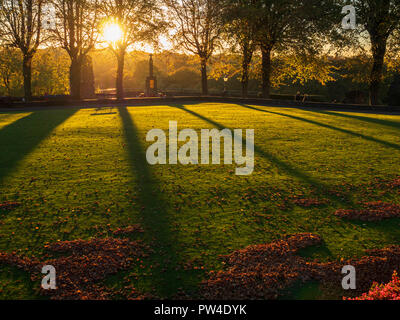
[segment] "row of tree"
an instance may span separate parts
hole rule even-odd
[[[243,97],[248,95],[249,70],[255,55],[260,57],[261,63],[262,94],[266,98],[270,97],[271,84],[274,73],[272,61],[278,55],[284,53],[295,66],[298,57],[305,57],[311,65],[325,56],[339,53],[346,56],[356,53],[373,57],[369,81],[370,103],[378,104],[385,58],[388,53],[393,54],[399,42],[400,24],[400,0],[218,0],[9,0],[0,0],[0,40],[3,45],[17,48],[21,51],[25,98],[30,101],[32,94],[32,59],[41,46],[54,46],[63,48],[70,57],[70,95],[76,99],[80,98],[81,69],[87,55],[101,44],[102,27],[111,21],[121,27],[122,35],[119,40],[108,44],[117,61],[116,85],[118,98],[124,98],[123,78],[126,53],[132,45],[141,42],[149,42],[156,46],[159,34],[169,34],[178,49],[198,56],[202,80],[202,94],[208,95],[208,64],[213,55],[226,52],[228,47],[233,53],[240,53],[240,72]],[[342,30],[343,6],[352,4],[356,10],[357,23],[353,30]],[[54,15],[50,15],[46,8],[52,8]]]
[[[75,99],[81,99],[81,72],[82,66],[87,56],[99,42],[103,24],[108,23],[111,19],[123,29],[123,37],[116,43],[110,46],[118,61],[118,71],[117,84],[119,97],[123,98],[122,78],[123,80],[124,58],[128,47],[138,41],[151,41],[156,39],[156,35],[163,30],[165,24],[161,18],[161,11],[156,1],[150,0],[0,0],[0,38],[4,46],[19,48],[23,56],[22,70],[23,68],[25,100],[32,100],[32,61],[40,46],[56,46],[65,49],[70,58],[70,95]]]
[[[332,101],[354,103],[368,103],[368,80],[372,64],[372,58],[363,56],[341,57],[335,59],[325,57],[310,60],[307,56],[279,54],[272,56],[271,97],[276,98],[292,99],[296,92],[308,93],[309,99],[328,102]],[[197,56],[164,50],[154,54],[154,73],[157,77],[159,91],[169,94],[196,94],[202,90],[200,62]],[[32,65],[32,93],[34,97],[69,94],[69,71],[70,61],[69,56],[63,48],[40,48],[35,55]],[[117,65],[114,53],[110,50],[100,48],[92,51],[88,57],[92,65],[84,65],[82,71],[82,85],[81,92],[83,98],[92,98],[94,89],[97,93],[114,94],[117,70]],[[222,94],[225,89],[229,95],[240,96],[242,89],[242,54],[229,52],[221,54],[214,54],[208,64],[208,86],[210,95]],[[0,96],[23,96],[22,56],[19,49],[11,48],[0,48]],[[149,53],[141,50],[129,50],[125,58],[124,86],[125,96],[132,97],[144,91],[149,71]],[[261,54],[256,53],[249,68],[248,95],[262,97],[261,87],[262,79],[261,69],[262,63]],[[392,60],[389,54],[385,61],[383,85],[381,89],[382,103],[389,103],[389,89],[394,80],[400,61]]]
[[[311,58],[322,53],[327,55],[331,50],[342,51],[366,50],[372,55],[373,61],[370,77],[369,91],[371,104],[378,104],[385,57],[389,42],[398,40],[400,21],[400,0],[355,0],[351,1],[319,0],[261,0],[230,0],[223,2],[203,1],[171,1],[175,4],[173,8],[179,17],[178,26],[182,33],[177,36],[187,45],[203,59],[205,63],[215,47],[215,41],[219,41],[219,35],[225,32],[234,39],[242,54],[242,73],[243,95],[247,96],[248,74],[248,69],[254,53],[257,48],[261,51],[262,59],[262,91],[265,98],[270,96],[272,66],[271,59],[272,55],[283,51],[298,54],[304,54]],[[341,26],[342,19],[339,14],[345,6],[351,4],[355,10],[357,23],[352,31],[343,30]],[[197,15],[202,18],[200,12],[204,12],[204,21],[207,22],[208,16],[218,12],[214,17],[223,16],[222,24],[212,21],[203,25],[198,23]],[[204,3],[204,9],[199,5],[195,5],[201,10],[188,10],[195,3]],[[203,94],[207,93],[206,81],[203,87]],[[209,9],[210,3],[214,3],[213,9]],[[219,6],[220,10],[216,10],[214,6]]]

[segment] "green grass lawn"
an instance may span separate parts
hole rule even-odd
[[[336,209],[357,207],[359,202],[381,200],[400,204],[400,194],[395,190],[383,191],[368,187],[375,179],[394,180],[400,173],[400,116],[322,111],[221,104],[194,105],[120,108],[108,114],[97,114],[94,109],[72,109],[0,113],[0,202],[17,201],[22,205],[12,210],[0,211],[0,251],[15,252],[24,256],[41,258],[45,253],[43,245],[57,241],[106,237],[110,230],[134,224],[141,224],[145,231],[137,237],[148,243],[155,251],[138,266],[107,279],[107,286],[118,288],[129,283],[144,293],[149,292],[161,297],[174,297],[181,289],[195,297],[200,281],[207,278],[208,271],[222,269],[219,256],[250,245],[270,242],[289,234],[312,232],[324,237],[324,246],[303,253],[322,261],[362,256],[366,249],[379,248],[394,244],[400,245],[400,218],[377,223],[350,222],[333,216]],[[178,121],[178,129],[191,128],[198,130],[208,128],[255,129],[255,168],[252,176],[235,176],[236,165],[185,166],[181,165],[149,166],[146,161],[146,133],[153,128],[168,130],[169,120]],[[0,299],[38,298],[27,273],[3,266],[0,270]],[[325,206],[305,208],[289,202],[295,196],[302,198],[316,198],[329,200]],[[314,288],[299,290],[299,297],[309,297]]]

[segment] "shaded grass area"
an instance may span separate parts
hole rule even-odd
[[[43,245],[61,240],[89,239],[95,237],[106,237],[117,228],[140,223],[146,232],[139,236],[150,245],[154,252],[131,270],[107,278],[107,285],[116,289],[128,284],[160,297],[174,297],[182,291],[195,297],[199,282],[207,277],[207,271],[223,268],[218,256],[250,245],[269,242],[289,234],[311,232],[323,236],[324,246],[302,253],[311,259],[330,260],[361,256],[365,249],[381,248],[393,244],[400,244],[399,219],[375,223],[346,222],[332,215],[335,209],[356,207],[360,201],[379,200],[400,203],[399,191],[371,189],[368,184],[377,178],[390,180],[398,176],[400,148],[400,116],[332,112],[239,105],[201,104],[197,105],[124,108],[98,116],[92,109],[72,110],[37,111],[30,113],[0,113],[0,202],[17,201],[21,206],[0,213],[0,250],[41,257],[45,254]],[[235,165],[187,166],[179,165],[149,166],[146,160],[146,150],[149,144],[145,139],[147,132],[155,127],[167,131],[170,120],[177,121],[179,129],[192,128],[198,132],[206,128],[255,129],[256,166],[253,175],[245,177],[234,176]],[[0,267],[0,298],[36,298],[28,277],[12,269]],[[294,204],[292,198],[326,198],[327,205],[304,207]],[[309,288],[298,288],[291,293],[292,298],[316,297],[321,296],[313,283]]]

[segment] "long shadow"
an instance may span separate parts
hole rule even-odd
[[[280,170],[284,171],[289,175],[297,179],[302,182],[315,187],[315,190],[319,195],[327,197],[333,202],[338,203],[345,203],[340,199],[331,195],[329,192],[329,186],[315,179],[302,171],[298,169],[293,167],[279,159],[272,154],[262,149],[255,144],[254,147],[254,151],[259,155],[273,164]],[[229,128],[194,111],[188,109],[181,105],[170,105],[170,106],[186,112],[208,123],[221,130],[226,129],[234,130]],[[243,146],[246,142],[243,137]],[[349,201],[351,200],[347,199]]]
[[[400,129],[400,122],[393,121],[381,119],[372,118],[358,115],[356,115],[345,113],[344,114],[332,111],[313,110],[300,108],[303,112],[304,111],[321,114],[345,118],[357,120],[369,123],[376,124],[393,128]]]
[[[135,187],[139,193],[139,197],[138,201],[142,208],[142,214],[143,222],[146,233],[150,234],[154,241],[152,245],[154,252],[153,257],[155,266],[152,270],[152,283],[163,297],[167,297],[176,292],[178,288],[183,287],[183,280],[177,280],[177,273],[175,269],[179,261],[178,255],[176,249],[176,243],[171,230],[171,222],[168,216],[167,208],[171,207],[166,199],[161,195],[160,182],[155,176],[147,162],[145,149],[143,145],[137,128],[131,116],[126,107],[120,107],[119,112],[122,120],[128,155],[133,173],[137,179]],[[170,260],[167,266],[161,258]]]
[[[16,168],[19,163],[39,145],[41,141],[48,137],[53,130],[64,122],[75,113],[78,109],[65,109],[61,110],[46,112],[34,112],[29,115],[14,122],[4,127],[0,132],[0,186],[6,177]]]
[[[334,127],[329,125],[319,123],[315,121],[281,113],[259,109],[255,107],[244,105],[240,105],[250,109],[268,113],[275,114],[291,118],[298,120],[304,121],[318,125],[331,129],[337,130],[346,133],[361,137],[367,140],[379,143],[392,148],[399,149],[399,145],[394,144],[384,141],[363,135],[355,133],[351,131]],[[352,115],[344,115],[339,113],[328,111],[330,112],[306,110],[302,109],[301,110],[329,115],[333,115],[342,116],[347,118],[356,119],[368,122],[385,125],[391,127],[400,128],[400,124],[392,121],[388,121],[358,116]],[[392,220],[388,220],[378,224],[376,223],[368,223],[368,228],[370,228],[383,233],[388,236],[392,237],[392,239],[398,239],[398,230],[395,228]],[[364,222],[351,221],[352,224],[357,225],[361,225],[365,226]],[[348,203],[348,205],[355,206],[354,202]],[[357,119],[362,118],[364,119]]]
[[[305,122],[336,131],[354,136],[365,140],[383,145],[383,146],[392,148],[400,151],[400,145],[386,141],[362,134],[349,130],[337,127],[316,121],[297,116],[285,114],[283,113],[277,112],[261,109],[251,106],[245,105],[241,105],[242,107],[257,111],[266,113],[273,114],[289,118]]]

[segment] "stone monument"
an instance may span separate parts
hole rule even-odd
[[[154,76],[153,57],[152,53],[150,56],[149,65],[149,77],[147,77],[146,82],[146,96],[149,97],[153,97],[157,96],[157,91],[158,93],[157,86],[157,80],[155,76]]]

